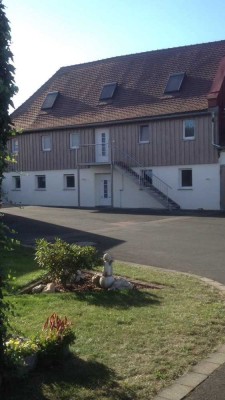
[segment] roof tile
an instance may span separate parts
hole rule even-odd
[[[204,110],[208,108],[207,97],[218,68],[221,59],[225,54],[225,40],[221,41],[154,51],[112,58],[60,68],[46,83],[12,114],[12,120],[17,128],[21,128],[26,131],[92,124],[105,123],[111,123],[136,118],[157,117],[163,115]],[[185,72],[186,76],[180,92],[172,94],[164,94],[165,89],[169,76],[178,72]],[[109,82],[118,82],[116,94],[112,101],[100,104],[99,99],[103,86]],[[59,90],[60,94],[55,105],[49,110],[40,110],[47,93]]]

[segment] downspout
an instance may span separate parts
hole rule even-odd
[[[219,150],[223,149],[222,148],[221,146],[215,143],[215,114],[214,110],[211,114],[212,118],[211,120],[212,132],[212,145]]]
[[[113,193],[114,189],[114,142],[115,141],[111,140],[111,208],[114,208],[114,191]]]

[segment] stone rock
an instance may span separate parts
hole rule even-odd
[[[112,276],[101,276],[99,282],[101,287],[105,289],[107,289],[111,287],[114,282],[115,278]]]
[[[100,278],[103,276],[100,274],[95,274],[94,276],[93,274],[92,280],[91,278],[93,284],[97,286],[98,287],[100,287]]]
[[[44,284],[40,284],[32,288],[31,292],[34,294],[39,293],[41,293],[45,287],[45,285]]]
[[[83,278],[82,274],[83,273],[79,270],[76,271],[75,280],[74,280],[77,284],[77,282],[81,282],[79,281]]]
[[[134,285],[130,282],[123,278],[119,278],[115,279],[115,280],[110,288],[110,290],[119,290],[128,289],[130,290],[134,288]]]
[[[55,287],[54,283],[48,283],[43,290],[43,293],[54,293],[56,291],[56,287]]]

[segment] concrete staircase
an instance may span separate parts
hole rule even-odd
[[[168,196],[168,192],[170,188],[170,186],[160,179],[153,174],[148,174],[143,168],[141,174],[134,171],[129,165],[122,161],[114,161],[114,167],[122,173],[124,173],[128,176],[138,185],[140,190],[143,190],[151,196],[155,198],[161,204],[166,208],[172,210],[176,210],[180,209],[180,206]]]

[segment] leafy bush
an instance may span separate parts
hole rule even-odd
[[[91,269],[97,265],[99,261],[98,255],[96,249],[91,246],[80,246],[72,244],[67,243],[58,238],[57,238],[54,243],[50,243],[44,239],[40,239],[36,241],[36,249],[35,258],[38,264],[41,268],[46,270],[49,278],[55,282],[61,283],[64,285],[72,280],[73,276],[76,274],[77,270],[84,269]]]

